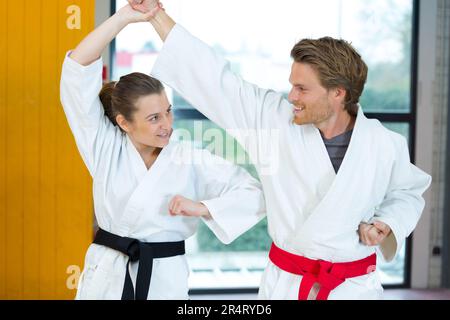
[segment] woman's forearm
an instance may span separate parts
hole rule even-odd
[[[122,29],[130,23],[129,19],[119,11],[103,23],[86,37],[80,43],[71,54],[71,58],[82,65],[89,65],[99,58],[106,47],[117,35]]]

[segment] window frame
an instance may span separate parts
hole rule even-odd
[[[450,232],[445,232],[445,230],[450,230],[450,197],[448,196],[444,198],[443,217],[443,234],[442,257],[441,274],[442,287],[446,288],[450,288]],[[446,155],[446,167],[444,187],[444,194],[450,194],[450,112],[447,112],[447,132]],[[448,75],[449,75],[447,100],[448,104],[448,110],[450,110],[450,65],[449,63]]]
[[[420,0],[412,0],[412,17],[411,21],[412,25],[411,32],[411,54],[410,103],[410,109],[409,113],[390,113],[368,112],[364,114],[369,118],[376,119],[382,122],[389,123],[403,123],[409,125],[409,149],[411,162],[415,164],[416,133],[417,111],[418,68],[419,34]],[[390,289],[406,289],[411,288],[412,248],[413,242],[412,240],[414,233],[406,239],[405,247],[404,279],[402,284],[386,284],[383,288]],[[253,294],[258,292],[258,288],[237,288],[227,289],[220,288],[216,289],[191,289],[188,294],[192,295],[221,294]],[[198,111],[194,109],[178,109],[173,111],[176,118],[182,120],[210,120]],[[116,43],[114,38],[110,45],[110,74],[113,74],[113,70],[115,59]],[[110,0],[111,16],[116,12],[116,0]],[[450,188],[450,170],[448,170],[446,182],[447,188]],[[450,151],[450,127],[449,125],[447,147]],[[447,199],[446,212],[450,210],[450,200]],[[450,214],[447,212],[447,225],[450,226]],[[446,282],[447,286],[450,286],[450,275]],[[449,250],[450,253],[450,241],[448,241]],[[448,117],[450,125],[450,112]],[[450,159],[446,160],[450,165]]]

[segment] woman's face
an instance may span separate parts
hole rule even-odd
[[[173,120],[172,107],[170,104],[164,91],[159,94],[153,94],[141,97],[137,100],[136,105],[137,110],[133,115],[133,121],[131,122],[126,121],[126,125],[122,126],[134,143],[144,147],[164,148],[169,142],[170,137],[173,131]]]

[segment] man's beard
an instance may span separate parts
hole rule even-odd
[[[297,125],[316,124],[323,122],[330,118],[333,113],[331,108],[327,103],[327,105],[326,109],[319,113],[311,114],[309,112],[310,110],[314,108],[315,107],[310,107],[303,109],[305,110],[300,113],[300,116],[296,114],[293,114],[292,123]],[[305,115],[306,116],[301,116],[304,111]]]

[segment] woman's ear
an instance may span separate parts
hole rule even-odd
[[[119,114],[116,117],[116,122],[123,131],[127,133],[131,130],[129,122],[125,119],[125,117],[123,115]]]

